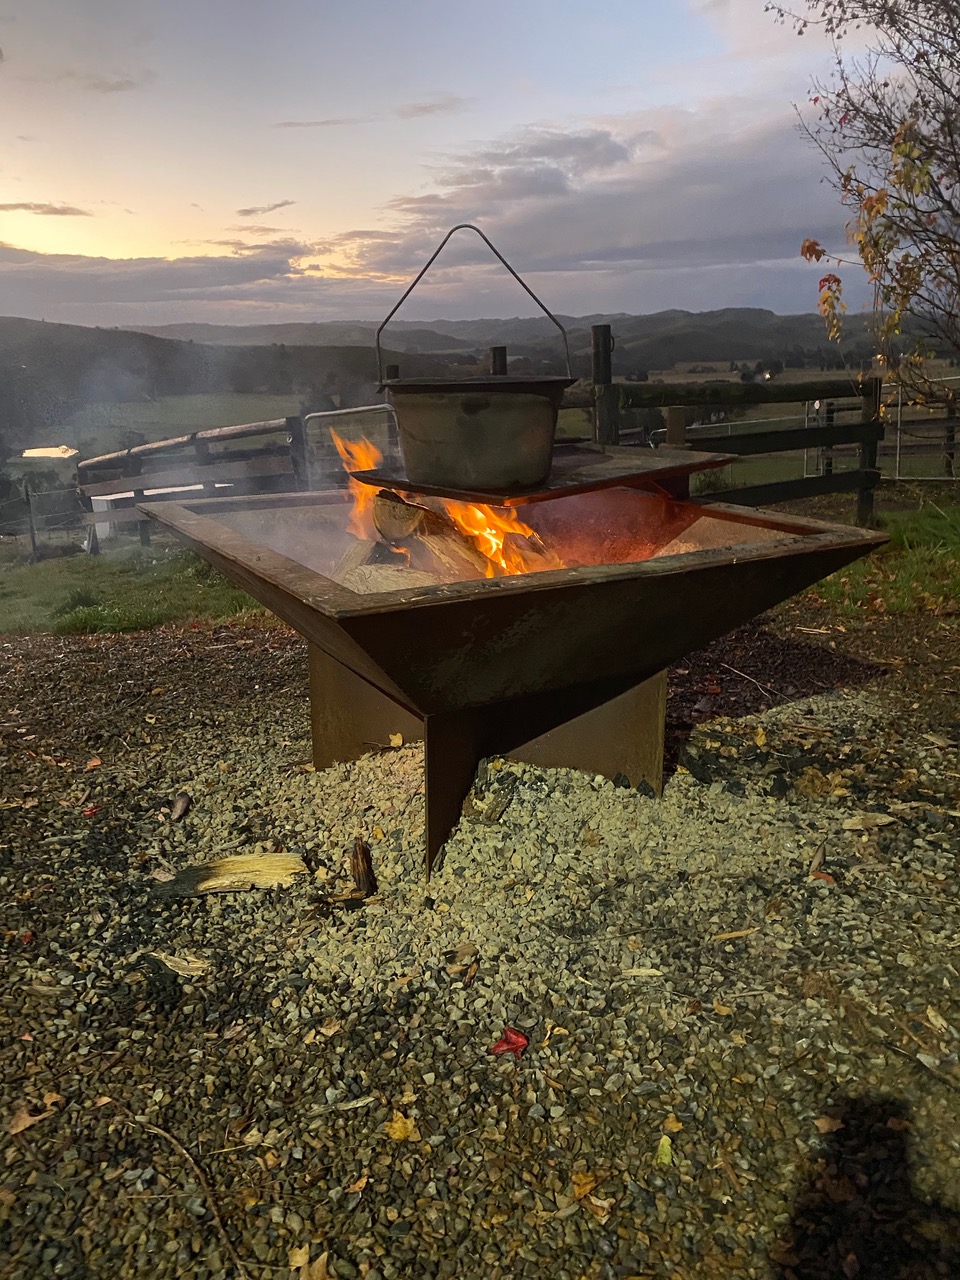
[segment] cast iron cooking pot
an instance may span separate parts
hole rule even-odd
[[[386,390],[395,413],[406,478],[410,483],[452,488],[526,489],[540,485],[549,477],[559,410],[564,390],[573,383],[565,330],[477,227],[461,223],[451,229],[376,332],[376,346],[381,388]],[[491,375],[462,379],[384,379],[380,341],[381,332],[435,260],[451,236],[458,230],[474,230],[561,332],[566,356],[567,377],[516,377]]]

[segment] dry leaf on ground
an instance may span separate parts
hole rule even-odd
[[[949,1031],[949,1025],[946,1021],[933,1007],[928,1005],[926,1009],[926,1016],[932,1027],[940,1033],[945,1033]]]
[[[672,1164],[672,1143],[669,1136],[663,1135],[659,1141],[655,1156],[655,1164],[661,1166],[668,1166]]]
[[[584,1208],[585,1208],[602,1223],[609,1219],[611,1209],[615,1202],[615,1198],[602,1199],[588,1194],[581,1202]]]
[[[26,1103],[21,1102],[17,1106],[13,1114],[7,1122],[6,1130],[9,1135],[16,1135],[28,1129],[34,1125],[54,1115],[54,1111],[50,1109],[35,1115],[31,1114]]]
[[[206,960],[186,952],[180,956],[159,951],[147,952],[147,955],[157,960],[171,971],[182,977],[191,977],[204,975],[210,971],[210,964]]]
[[[400,1111],[394,1111],[392,1120],[385,1123],[384,1127],[388,1135],[396,1141],[419,1141],[420,1135],[414,1119],[404,1116]]]
[[[312,1262],[307,1264],[301,1271],[300,1280],[331,1280],[328,1264],[329,1253],[326,1251]]]
[[[171,811],[170,817],[173,822],[179,821],[186,815],[190,808],[192,803],[192,798],[190,794],[181,790],[176,795]]]
[[[721,1003],[718,997],[715,997],[713,1001],[713,1011],[719,1015],[724,1016],[730,1015],[734,1012],[732,1008]]]
[[[865,831],[896,822],[894,815],[882,813],[864,813],[842,821],[842,829],[848,831]]]
[[[366,1186],[369,1180],[369,1174],[365,1171],[356,1181],[345,1189],[347,1194],[353,1194],[362,1192]]]
[[[571,1177],[574,1199],[581,1200],[588,1195],[601,1184],[604,1179],[601,1175],[588,1172],[574,1172]]]
[[[814,1120],[814,1125],[821,1134],[829,1134],[844,1128],[844,1124],[842,1120],[828,1116],[822,1116]]]
[[[291,1248],[288,1253],[288,1264],[291,1269],[296,1269],[301,1268],[309,1263],[310,1248],[308,1244],[303,1246]]]
[[[683,1123],[671,1112],[663,1122],[663,1129],[668,1133],[677,1133],[683,1129]]]

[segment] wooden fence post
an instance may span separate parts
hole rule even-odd
[[[26,506],[28,531],[31,544],[31,559],[35,562],[38,558],[38,547],[35,522],[33,513],[30,490],[28,482],[24,480],[23,487],[23,496]]]
[[[306,490],[310,487],[306,437],[303,419],[299,416],[287,416],[286,423],[289,434],[289,446],[291,458],[291,464],[297,486],[301,490]]]
[[[945,426],[945,451],[944,466],[945,474],[949,477],[954,477],[956,473],[955,469],[956,453],[956,396],[952,393],[948,393],[946,399],[946,406],[947,420]]]
[[[686,431],[686,414],[684,408],[679,406],[668,406],[666,410],[666,432],[665,443],[667,447],[676,448],[687,448]]]
[[[592,374],[594,402],[594,439],[602,445],[619,443],[619,410],[620,396],[619,389],[612,381],[612,356],[614,341],[609,324],[592,325]]]
[[[861,406],[861,420],[865,424],[879,421],[882,389],[881,379],[872,377],[866,385]],[[874,497],[874,486],[868,486],[857,489],[857,505],[856,520],[859,527],[872,527],[875,522]],[[861,471],[877,470],[878,440],[869,440],[860,442],[858,464]]]

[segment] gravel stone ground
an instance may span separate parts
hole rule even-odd
[[[672,679],[670,776],[662,800],[577,772],[484,761],[439,875],[422,880],[421,750],[409,745],[316,774],[310,766],[304,647],[279,626],[166,629],[136,637],[1,639],[3,779],[0,806],[0,1031],[0,1274],[8,1279],[263,1276],[381,1280],[549,1276],[558,1279],[960,1276],[960,729],[946,700],[936,724],[905,682],[856,654],[757,624],[681,666]],[[172,874],[226,853],[282,850],[302,856],[309,870],[286,889],[172,897]],[[349,851],[358,833],[369,842],[380,891],[364,904],[349,900]],[[521,1058],[489,1052],[508,1025],[530,1040]],[[181,789],[194,798],[187,817],[174,823],[170,807]]]

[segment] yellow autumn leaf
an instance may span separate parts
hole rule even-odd
[[[683,1123],[677,1118],[675,1114],[670,1113],[663,1122],[663,1129],[668,1133],[675,1133],[681,1131],[683,1127]]]
[[[415,1121],[398,1111],[394,1111],[392,1120],[385,1123],[384,1127],[388,1135],[395,1141],[418,1141],[421,1137]]]
[[[669,1136],[663,1135],[659,1141],[655,1157],[655,1164],[659,1166],[670,1166],[672,1163],[672,1143]]]
[[[571,1179],[573,1188],[573,1192],[575,1200],[581,1200],[592,1192],[603,1181],[602,1177],[596,1174],[587,1172],[574,1172]]]
[[[308,1244],[303,1246],[291,1248],[288,1253],[288,1266],[292,1269],[298,1269],[305,1266],[309,1263],[310,1248]]]
[[[734,1012],[732,1008],[721,1003],[718,997],[715,997],[713,1001],[713,1011],[719,1015],[724,1016],[730,1015]]]
[[[346,1188],[346,1193],[350,1194],[359,1193],[363,1191],[369,1180],[369,1174],[365,1171],[355,1182]]]
[[[586,1196],[582,1202],[584,1208],[585,1208],[602,1223],[608,1219],[612,1207],[615,1203],[615,1197],[604,1199],[592,1196]]]
[[[767,740],[765,730],[763,726],[759,726],[756,730],[754,737],[754,740],[757,746],[764,746]]]
[[[389,742],[391,747],[398,748],[403,745],[403,739],[402,734],[398,733],[389,734]]]

